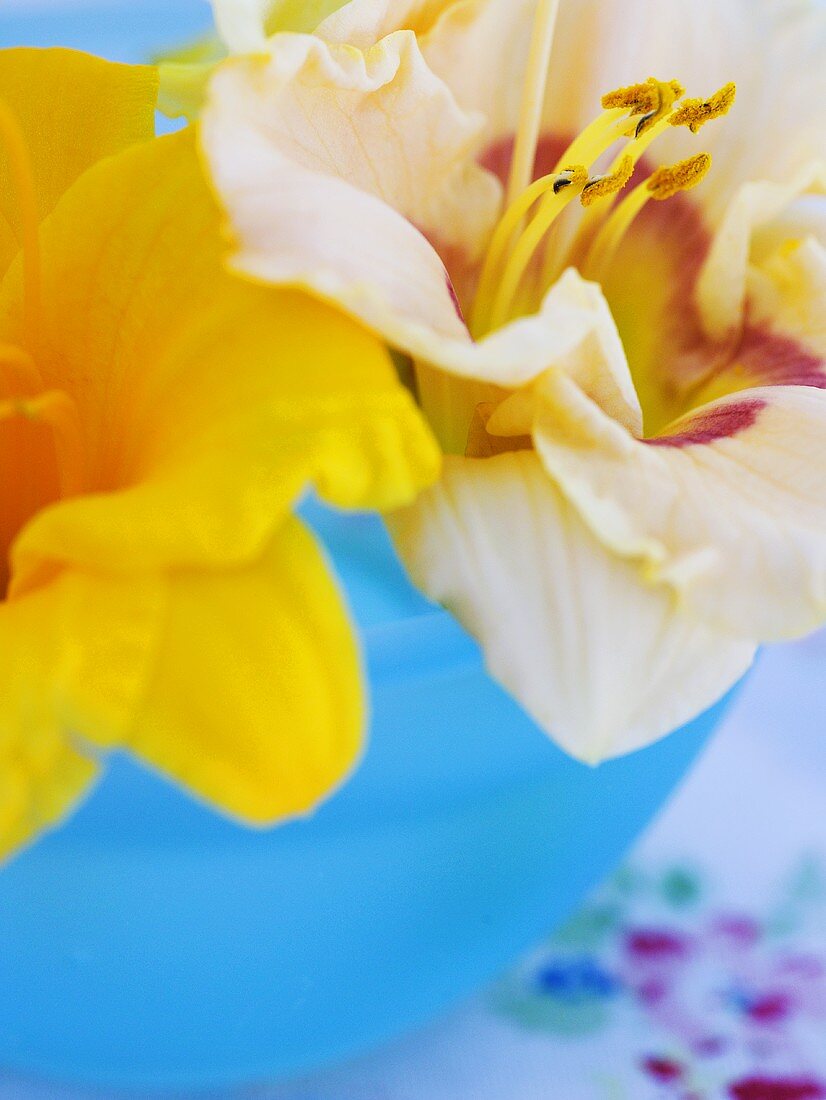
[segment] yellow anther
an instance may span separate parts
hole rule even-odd
[[[662,82],[658,81],[654,78],[649,78],[649,84],[656,89],[657,96],[656,103],[653,109],[644,114],[637,124],[634,136],[638,138],[653,128],[670,114],[676,102],[684,95],[685,89],[678,81]]]
[[[614,209],[597,234],[581,267],[583,275],[596,281],[603,281],[605,275],[630,227],[650,200],[666,200],[681,191],[689,189],[701,181],[711,167],[711,158],[709,154],[703,153],[672,166],[658,169],[644,182],[639,185]]]
[[[653,199],[660,201],[668,199],[679,192],[688,190],[699,184],[710,170],[712,159],[708,153],[701,153],[669,167],[662,167],[654,171],[645,184]]]
[[[676,109],[669,121],[674,126],[687,126],[693,133],[697,133],[704,124],[728,113],[735,101],[736,95],[736,84],[730,81],[707,100],[695,99],[688,99]]]
[[[635,167],[635,159],[629,155],[624,155],[615,170],[608,174],[589,178],[582,191],[581,200],[583,206],[589,206],[601,198],[616,194],[624,188],[632,177]]]
[[[659,93],[656,81],[649,81],[620,88],[608,93],[602,97],[601,104],[604,110],[609,110],[619,108],[627,109],[633,114],[647,113],[657,108],[659,104]]]
[[[583,165],[573,165],[563,169],[559,174],[553,189],[557,194],[566,187],[571,185],[579,187],[583,187],[587,184],[588,178],[588,169]]]
[[[672,104],[684,94],[685,90],[679,82],[673,81],[665,83],[651,77],[644,83],[640,83],[617,89],[604,95],[601,102],[604,109],[626,108],[632,115],[658,113],[666,99]]]

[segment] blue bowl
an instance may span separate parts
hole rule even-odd
[[[353,780],[312,818],[261,834],[227,822],[126,757],[115,758],[96,792],[65,828],[45,838],[0,873],[0,1063],[5,1069],[112,1088],[221,1087],[296,1075],[361,1051],[433,1016],[486,982],[554,928],[613,867],[686,771],[723,713],[723,704],[661,744],[593,770],[564,756],[484,673],[479,650],[446,613],[433,608],[407,584],[377,519],[337,516],[313,507],[309,512],[344,580],[365,639],[374,712],[367,754]]]
[[[404,580],[379,521],[309,509],[307,513],[328,544],[364,635],[374,711],[368,751],[354,779],[312,819],[264,833],[250,832],[220,818],[127,757],[115,757],[97,791],[65,828],[45,838],[0,873],[0,1067],[113,1089],[222,1087],[297,1074],[356,1053],[426,1020],[486,982],[557,925],[612,868],[682,777],[724,712],[724,703],[663,743],[593,771],[563,756],[485,674],[478,649],[446,613],[434,609]],[[197,29],[207,18],[206,6],[192,1],[104,4],[85,12],[77,2],[63,14],[0,18],[0,44],[72,45],[129,61]]]

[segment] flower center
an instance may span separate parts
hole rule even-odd
[[[525,164],[533,165],[539,138],[539,114],[544,98],[549,52],[548,33],[552,33],[556,4],[540,4],[519,129],[515,142],[507,208],[495,230],[484,261],[471,318],[471,330],[477,339],[531,309],[525,302],[540,299],[567,266],[577,266],[585,278],[603,281],[627,232],[649,201],[667,199],[700,183],[712,165],[710,155],[702,152],[674,165],[657,169],[622,201],[615,202],[616,196],[625,189],[650,146],[672,127],[688,127],[694,134],[707,122],[726,114],[735,100],[735,85],[727,84],[707,100],[683,99],[684,89],[675,81],[665,82],[654,79],[617,90],[602,97],[603,112],[568,146],[551,173],[531,183],[525,173]],[[584,210],[565,240],[550,232],[576,199]],[[623,146],[603,170],[597,167],[619,141]]]
[[[0,557],[0,599],[16,594],[11,574],[10,551],[17,536],[26,523],[45,507],[63,498],[77,494],[83,488],[82,448],[80,424],[75,403],[63,391],[51,390],[31,398],[12,397],[0,401]]]
[[[23,526],[41,509],[58,500],[82,492],[85,481],[85,460],[81,425],[76,403],[64,390],[47,387],[32,355],[18,344],[0,343],[0,600],[14,593],[9,556],[12,545]],[[42,300],[39,225],[36,188],[26,140],[14,112],[0,98],[0,148],[15,191],[20,220],[19,239],[23,255],[24,331],[26,341],[35,347]]]

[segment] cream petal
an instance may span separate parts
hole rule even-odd
[[[807,194],[826,194],[826,162],[813,162],[794,177],[782,183],[763,181],[746,183],[734,197],[716,234],[698,279],[695,295],[702,323],[707,333],[714,339],[724,339],[741,324],[746,305],[749,262],[752,242],[758,232],[767,228],[799,198]]]
[[[585,281],[574,269],[568,269],[547,294],[538,313],[513,322],[476,343],[458,343],[427,334],[412,342],[410,332],[401,335],[419,360],[418,376],[420,401],[444,448],[450,453],[464,454],[479,402],[501,402],[491,421],[498,436],[530,435],[533,400],[530,390],[515,389],[531,384],[549,369],[566,371],[605,413],[639,435],[642,430],[642,411],[616,325],[599,286]],[[468,385],[467,379],[480,380],[486,386]],[[485,386],[498,388],[494,394],[485,391]]]
[[[780,333],[783,339],[792,341],[810,361],[809,368],[822,374],[826,385],[826,267],[826,245],[812,235],[801,239],[789,238],[751,267],[747,289],[750,324],[764,330]],[[820,384],[813,378],[808,384]]]
[[[519,319],[475,344],[471,340],[440,258],[418,230],[389,204],[404,209],[403,184],[391,180],[389,199],[364,177],[363,148],[387,149],[378,138],[384,124],[365,124],[355,148],[344,139],[344,151],[332,156],[341,144],[340,103],[330,115],[324,148],[295,151],[283,117],[274,123],[269,94],[261,94],[261,84],[278,86],[277,73],[306,73],[317,63],[327,75],[337,53],[299,36],[283,36],[271,46],[270,60],[264,68],[254,62],[234,62],[224,66],[213,81],[210,103],[203,120],[203,141],[217,187],[228,210],[237,247],[230,261],[234,269],[263,282],[304,286],[337,303],[415,358],[451,373],[515,389],[562,360],[607,411],[635,430],[641,414],[614,322],[599,290],[570,270],[550,291],[538,315]],[[381,64],[388,61],[389,38],[372,60],[360,61],[345,51],[341,65],[355,86],[373,74],[374,84],[381,87]],[[396,35],[393,48],[415,56],[409,35]],[[347,157],[359,162],[357,167],[334,174],[339,159],[347,166]],[[414,156],[411,146],[401,142],[398,155]],[[323,119],[314,114],[314,133],[320,133]],[[600,352],[598,373],[593,375],[594,351]],[[289,96],[289,106],[302,101]]]
[[[472,160],[480,123],[460,110],[445,86],[428,71],[411,32],[400,32],[363,54],[345,46],[330,46],[308,36],[278,35],[269,44],[267,57],[229,61],[213,78],[202,126],[203,146],[237,246],[230,262],[237,271],[266,282],[304,285],[332,299],[387,335],[386,324],[405,325],[470,343],[445,265],[423,234],[424,230],[467,264],[478,257],[502,204],[500,184]]]
[[[262,156],[270,149],[275,167],[283,157],[310,173],[335,178],[388,205],[443,246],[463,250],[469,262],[479,257],[502,206],[499,181],[475,163],[484,119],[461,110],[446,85],[429,71],[410,30],[391,35],[364,53],[347,46],[329,45],[312,36],[279,34],[269,42],[266,56],[229,62],[218,72],[211,86],[204,121],[204,144],[219,187],[233,215],[243,196],[232,160],[255,140]],[[262,182],[249,176],[246,190],[252,191]],[[227,195],[228,176],[235,189]]]
[[[464,372],[511,388],[534,381],[547,369],[564,370],[604,412],[636,434],[642,432],[642,413],[621,340],[609,308],[598,285],[584,281],[575,269],[568,269],[548,292],[538,314],[514,322],[483,340],[472,349],[480,366]],[[500,426],[497,430],[502,435],[519,435],[530,431],[530,424],[519,422],[518,409],[522,395],[515,394],[510,405],[511,415],[506,418],[504,408],[495,417]],[[443,358],[440,363],[457,374],[460,363]],[[494,366],[496,362],[513,365],[497,375]],[[482,365],[487,357],[491,367],[485,371]]]
[[[487,119],[486,133],[489,144],[513,135],[518,120],[529,53],[536,0],[475,0],[475,2],[453,4],[434,25],[422,42],[422,51],[431,68],[447,82],[465,109],[482,111]]]
[[[488,142],[512,134],[519,114],[523,78],[528,57],[536,0],[352,0],[319,26],[317,33],[327,41],[346,42],[365,50],[393,31],[410,28],[418,35],[423,55],[433,71],[443,79],[466,109],[482,112],[486,119],[486,138]]]
[[[237,54],[255,53],[264,49],[267,39],[275,33],[288,32],[310,33],[325,19],[346,1],[344,0],[212,0],[214,20],[220,36],[230,52]]]
[[[338,9],[319,24],[316,33],[326,41],[350,44],[359,49],[366,50],[394,31],[410,29],[420,37],[426,36],[438,19],[446,12],[460,5],[459,0],[350,0],[350,2],[339,5]]]
[[[548,476],[535,453],[520,452],[482,460],[447,458],[442,481],[390,521],[397,546],[413,577],[430,597],[446,605],[481,643],[490,672],[568,753],[591,764],[638,749],[686,723],[723,695],[751,664],[755,648],[752,643],[714,632],[687,617],[667,586],[646,584],[633,564],[615,555],[596,539]]]
[[[693,412],[653,440],[639,440],[606,416],[563,374],[550,372],[542,379],[534,427],[534,441],[545,467],[597,537],[614,551],[636,562],[648,580],[671,585],[691,612],[713,627],[765,642],[806,633],[826,621],[826,391],[804,386],[763,387],[725,397]]]
[[[444,264],[422,234],[385,202],[329,174],[312,171],[291,160],[254,131],[234,126],[232,111],[219,108],[205,117],[203,136],[214,179],[229,217],[234,246],[227,260],[233,271],[271,285],[303,287],[339,305],[401,347],[431,338],[435,334],[461,343],[471,341],[465,324],[458,310]]]

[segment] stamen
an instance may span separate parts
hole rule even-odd
[[[632,177],[635,167],[635,158],[624,154],[615,170],[607,174],[600,175],[590,178],[586,184],[580,197],[583,206],[588,207],[601,198],[615,194],[622,190]]]
[[[18,417],[47,424],[53,429],[62,498],[79,495],[85,487],[85,468],[83,434],[77,406],[73,399],[63,390],[51,390],[32,399],[20,399],[0,402],[0,418]]]
[[[529,185],[533,177],[534,167],[538,145],[553,42],[560,0],[538,0],[525,82],[507,192],[507,203],[512,203]]]
[[[601,197],[611,195],[622,189],[631,177],[636,161],[655,134],[661,115],[668,113],[683,89],[676,81],[665,83],[652,77],[645,83],[618,90],[606,96],[603,101],[612,104],[571,143],[551,175],[527,188],[510,206],[495,232],[485,262],[473,313],[471,328],[475,335],[504,321],[533,255],[539,248],[547,232],[574,195],[570,193],[560,202],[560,190],[577,188],[577,194],[589,193],[582,203],[588,207]],[[638,140],[639,151],[634,158],[620,154],[607,173],[588,179],[583,167],[566,168],[570,165],[592,165],[618,140],[632,137],[641,130],[635,116],[644,111],[650,124],[645,137]],[[513,246],[514,239],[531,207],[537,201],[538,206],[532,221]],[[494,289],[496,275],[512,245],[513,249],[504,271],[497,294]]]
[[[508,208],[495,229],[487,253],[475,299],[471,327],[474,334],[480,334],[484,329],[495,288],[495,284],[512,241],[532,206],[549,191],[556,195],[573,184],[577,177],[575,169],[545,176],[537,180]]]
[[[622,87],[606,94],[602,97],[601,104],[604,110],[621,108],[634,114],[646,114],[657,108],[659,101],[659,95],[655,82],[650,79],[646,82]]]
[[[661,82],[652,77],[648,82],[656,88],[657,100],[655,108],[646,113],[638,122],[634,137],[639,138],[669,114],[673,107],[675,102],[684,95],[686,89],[677,81]]]
[[[707,100],[691,100],[676,106],[686,91],[677,80],[664,82],[651,77],[645,82],[617,89],[602,98],[603,111],[569,146],[550,175],[526,185],[512,199],[493,234],[481,274],[470,327],[475,338],[498,328],[518,311],[518,297],[524,292],[526,299],[552,284],[566,264],[577,264],[585,277],[602,280],[626,233],[648,201],[666,199],[701,182],[709,170],[712,159],[704,153],[656,171],[620,203],[607,202],[626,187],[647,150],[671,125],[685,125],[695,132],[707,122],[727,113],[735,99],[735,84],[727,84]],[[547,75],[533,67],[549,46],[558,5],[539,1],[519,138],[523,145],[538,128]],[[580,218],[564,224],[549,242],[546,234],[577,195],[586,209]],[[594,175],[594,167],[615,143],[625,139],[623,146],[607,169]],[[536,136],[530,145],[530,162],[515,155],[510,183],[518,160],[522,171],[532,172],[536,154]],[[542,260],[529,287],[522,285],[531,264],[539,256]],[[532,121],[526,130],[522,124],[529,115]],[[533,113],[525,114],[527,104],[533,104]]]
[[[4,100],[0,99],[0,141],[5,146],[10,172],[16,192],[21,222],[23,256],[24,260],[24,302],[26,327],[29,334],[34,335],[40,311],[41,279],[38,205],[33,171],[25,138],[16,115]]]
[[[646,184],[652,198],[659,201],[666,200],[681,191],[693,188],[706,176],[711,166],[711,156],[705,152],[668,167],[661,167],[652,173]]]
[[[683,87],[676,79],[666,83],[650,78],[647,84],[635,87],[655,89],[659,102],[657,110],[652,114],[646,115],[642,121],[647,124],[643,130],[638,123],[632,139],[612,162],[606,174],[611,176],[621,171],[624,159],[630,157],[635,168],[651,145],[669,128],[675,100],[683,93]],[[600,223],[604,221],[604,210],[593,204],[584,214],[574,238],[569,247],[569,254],[579,255],[594,237]],[[549,256],[546,268],[546,278],[549,285],[560,273],[560,259]]]
[[[663,87],[668,87],[673,95],[672,103],[686,93],[679,81],[670,81],[666,86],[655,78],[651,77],[646,82],[624,87],[608,93],[603,97],[601,102],[604,109],[623,108],[635,115],[640,114],[648,115],[660,109],[663,103]]]
[[[532,220],[519,238],[505,266],[491,312],[489,329],[494,330],[502,325],[507,318],[510,307],[519,289],[520,284],[545,235],[570,202],[580,195],[588,180],[587,169],[583,166],[575,166],[560,175],[570,174],[570,180],[562,190],[554,190],[553,195],[547,194]]]
[[[0,344],[0,373],[5,376],[5,387],[8,395],[21,396],[31,396],[41,391],[43,387],[42,377],[32,357],[20,347],[14,345]]]
[[[592,121],[567,148],[555,166],[554,172],[561,172],[565,164],[581,164],[590,165],[597,161],[616,141],[632,136],[635,125],[633,118],[629,119],[628,111],[623,108],[616,108],[605,112]]]
[[[701,127],[708,122],[727,114],[735,102],[736,94],[736,86],[735,82],[729,82],[707,100],[693,99],[686,100],[672,115],[670,121],[672,126],[687,126],[693,133],[697,133]]]
[[[647,149],[667,127],[669,114],[675,101],[685,92],[683,86],[676,80],[664,82],[651,77],[647,82],[616,90],[603,98],[603,102],[621,104],[592,123],[580,137],[576,139],[566,154],[566,162],[595,163],[617,139],[632,138],[610,165],[604,176],[613,177],[627,170],[626,156],[630,156],[633,162],[632,171]],[[596,224],[603,219],[603,211],[593,204],[599,194],[593,194],[590,209],[586,210],[573,240],[569,242],[569,252],[579,251],[583,243],[593,238]],[[544,279],[548,286],[558,277],[564,265],[564,257],[549,248],[546,256]],[[614,120],[619,114],[622,121],[605,125],[610,115]],[[639,121],[633,121],[640,111],[646,112]],[[628,120],[627,109],[636,113]]]
[[[608,218],[595,239],[581,268],[584,277],[598,281],[602,281],[626,234],[649,200],[654,199],[663,200],[671,197],[680,191],[694,187],[705,177],[711,166],[711,156],[705,152],[672,166],[660,168],[626,197]]]

